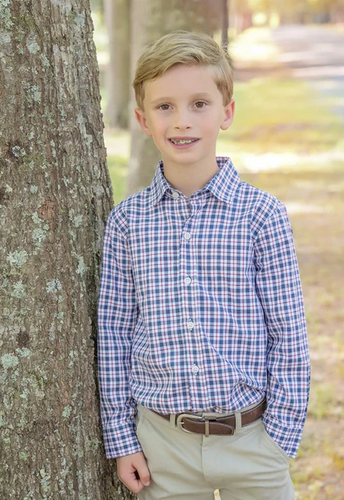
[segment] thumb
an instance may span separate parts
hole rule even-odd
[[[143,455],[142,455],[135,465],[136,465],[136,469],[141,481],[144,485],[144,486],[148,486],[150,483],[150,473],[145,459]]]

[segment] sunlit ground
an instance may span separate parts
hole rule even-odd
[[[293,79],[282,72],[267,78],[260,77],[235,84],[236,114],[234,123],[227,133],[220,134],[217,153],[229,155],[241,173],[243,179],[274,194],[286,204],[292,221],[305,298],[312,364],[312,383],[309,410],[303,438],[297,459],[291,461],[291,474],[296,487],[298,500],[343,500],[344,496],[344,325],[344,249],[344,147],[343,122],[330,111],[331,97],[321,96],[305,82]],[[105,137],[108,154],[108,164],[114,189],[115,203],[124,198],[129,150],[129,134],[125,130],[112,133],[106,128]],[[260,40],[262,47],[253,50],[254,64],[271,65],[277,52],[271,47],[265,30],[253,37],[253,32],[244,37],[240,49],[240,40],[236,42],[236,58],[247,51],[248,45]]]
[[[277,61],[279,52],[276,46],[271,43],[268,28],[260,28],[256,27],[245,31],[240,37],[240,39],[235,40],[231,43],[231,47],[230,51],[232,58],[236,61],[244,62],[249,61],[250,65],[253,65],[257,63],[260,65],[270,61]]]

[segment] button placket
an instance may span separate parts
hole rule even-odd
[[[186,218],[184,227],[181,236],[181,244],[180,249],[181,253],[180,258],[180,267],[181,279],[183,283],[183,289],[182,293],[183,299],[183,304],[185,332],[185,342],[187,354],[190,363],[187,369],[192,379],[192,371],[193,358],[192,351],[192,336],[194,332],[194,325],[193,316],[195,312],[192,296],[192,288],[190,287],[192,271],[192,252],[191,233],[193,230],[193,218],[191,212],[189,212],[189,216]],[[190,398],[192,398],[192,380],[189,378]],[[187,202],[188,210],[191,208],[189,202]]]
[[[181,271],[184,275],[183,299],[184,303],[184,309],[186,316],[186,344],[189,362],[189,376],[190,398],[193,405],[197,406],[204,382],[201,376],[201,369],[199,361],[201,354],[202,348],[200,344],[200,337],[197,323],[198,317],[197,281],[195,278],[197,274],[197,262],[194,247],[197,243],[197,235],[196,231],[197,225],[198,213],[202,207],[200,201],[195,199],[189,206],[191,210],[189,216],[186,220],[182,237],[181,249],[182,253],[181,265]],[[192,282],[193,286],[190,286]]]

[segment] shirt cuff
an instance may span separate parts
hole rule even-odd
[[[302,435],[302,429],[298,428],[292,428],[281,425],[280,422],[277,422],[272,415],[268,414],[267,415],[263,415],[262,419],[267,431],[270,436],[290,458],[295,458],[297,454],[301,439]]]
[[[127,423],[116,425],[116,428],[103,429],[104,444],[105,450],[106,458],[116,458],[143,451],[136,434],[136,427],[135,423],[131,424]]]

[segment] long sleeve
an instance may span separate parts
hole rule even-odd
[[[101,416],[106,456],[112,458],[126,455],[141,451],[141,447],[136,435],[135,419],[136,405],[131,396],[129,382],[131,366],[131,349],[133,333],[136,324],[138,313],[130,260],[127,244],[124,223],[113,209],[108,219],[104,235],[103,253],[98,308],[98,373],[100,393]]]
[[[264,313],[268,336],[267,347],[267,410],[263,419],[268,433],[290,457],[295,458],[299,446],[306,415],[309,395],[310,373],[309,353],[303,299],[298,266],[290,222],[284,205],[280,201],[278,207],[268,219],[259,233],[255,243],[257,273],[256,278],[256,288]]]

